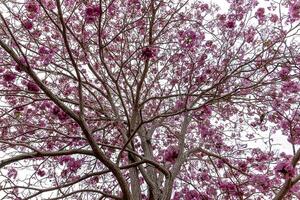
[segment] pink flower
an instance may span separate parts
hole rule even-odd
[[[178,147],[172,146],[170,146],[165,150],[164,155],[164,161],[172,163],[175,163],[175,161],[177,158],[179,154],[179,150]]]
[[[282,162],[278,162],[274,169],[275,170],[275,174],[279,177],[286,179],[290,179],[291,178],[295,175],[296,171],[294,167],[293,167],[289,161],[280,161]]]
[[[23,25],[25,29],[30,30],[33,28],[33,23],[29,20],[27,20],[23,22]]]
[[[202,4],[200,6],[201,11],[205,11],[209,9],[209,5],[206,3]]]
[[[175,193],[172,200],[182,200],[183,194],[180,192],[175,192]]]
[[[27,82],[26,84],[28,91],[33,92],[39,92],[40,90],[39,86],[32,82]]]
[[[40,109],[45,110],[46,110],[46,109],[51,107],[51,103],[47,101],[43,101],[40,106]]]
[[[17,177],[17,173],[16,169],[12,168],[10,169],[9,170],[7,175],[10,179],[11,178],[15,179]]]
[[[26,10],[29,12],[34,13],[38,13],[40,8],[39,7],[38,3],[34,1],[28,1],[25,6]]]
[[[114,16],[117,12],[117,8],[115,4],[114,3],[110,3],[109,7],[108,8],[108,13],[112,16]]]
[[[296,93],[300,91],[300,85],[297,83],[293,81],[286,81],[288,82],[284,82],[281,88],[282,92],[287,93],[287,94],[290,93]]]
[[[53,115],[58,115],[59,111],[60,113],[60,108],[59,107],[55,105],[52,109],[51,112]]]
[[[63,156],[65,157],[60,157],[59,160],[59,164],[62,165],[65,163],[66,164],[68,168],[63,174],[67,174],[69,172],[76,172],[82,165],[83,161],[81,160],[76,160],[76,159],[69,156]]]
[[[65,112],[61,111],[57,114],[59,120],[63,122],[64,121],[65,121],[69,118],[67,114]]]
[[[258,16],[259,20],[260,18],[264,18],[265,16],[265,9],[263,8],[258,8],[255,14],[257,18]]]
[[[286,80],[287,79],[290,72],[290,69],[286,67],[283,67],[279,72],[279,76],[282,80]]]
[[[18,64],[16,64],[15,69],[16,71],[21,72],[23,71],[22,66]],[[24,58],[21,58],[19,59],[22,64],[26,65],[26,62]]]
[[[255,14],[255,15],[258,20],[259,24],[262,24],[265,20],[265,9],[263,8],[258,8],[258,9]]]
[[[141,4],[140,0],[128,0],[128,6],[134,8],[138,10],[141,8]]]
[[[205,138],[213,134],[213,132],[209,130],[210,129],[206,126],[202,124],[199,124],[198,127],[197,127],[200,134],[202,138]]]
[[[41,177],[45,176],[46,172],[44,170],[40,170],[40,168],[37,172],[37,176],[38,175]]]
[[[211,116],[212,114],[212,110],[210,106],[209,105],[206,105],[202,106],[200,110],[202,118],[207,118]]]
[[[100,6],[96,5],[92,5],[88,7],[87,7],[85,11],[85,18],[87,23],[91,23],[95,22],[100,15],[101,14],[101,10]]]
[[[72,157],[68,156],[62,156],[64,157],[59,157],[59,164],[62,165],[65,163],[69,162],[72,158],[73,159]]]
[[[36,39],[40,37],[42,34],[43,33],[39,30],[36,30],[32,32],[32,34]]]
[[[289,13],[291,17],[292,18],[296,20],[300,19],[300,1],[296,1],[296,2],[290,5],[289,9]]]
[[[226,181],[222,182],[222,181],[218,183],[220,184],[219,185],[220,189],[230,194],[235,195],[236,195],[237,191],[237,188],[235,184],[228,182],[224,182]]]
[[[272,14],[270,18],[270,21],[274,23],[276,23],[279,19],[278,15],[274,14]]]
[[[288,141],[292,143],[293,144],[300,144],[300,126],[297,126],[292,129],[292,134],[288,136]]]
[[[56,6],[53,0],[47,0],[46,3],[46,8],[50,10],[54,9]]]
[[[207,76],[205,74],[201,74],[203,75],[200,75],[195,78],[197,83],[198,84],[202,84],[207,80]]]
[[[187,190],[185,193],[185,200],[197,200],[201,199],[201,197],[200,193],[195,190]]]
[[[248,43],[252,43],[254,40],[256,34],[256,30],[252,27],[250,27],[247,32],[244,33],[244,37],[246,42]]]
[[[175,104],[175,108],[176,110],[180,110],[184,108],[185,106],[185,102],[182,100],[177,100]]]
[[[101,8],[97,5],[90,5],[92,6],[87,7],[85,11],[85,14],[88,16],[99,16],[101,13]]]
[[[68,169],[72,172],[76,172],[82,165],[82,161],[80,160],[75,160],[73,157],[67,164]]]
[[[207,42],[206,40],[205,46],[207,47],[211,47],[213,45],[213,41],[209,40]]]
[[[200,39],[195,32],[191,30],[186,30],[188,31],[179,31],[178,33],[179,37],[179,41],[182,48],[189,49],[195,47],[198,39]],[[202,34],[201,33],[201,37],[202,41],[204,39],[204,35]]]
[[[243,161],[240,161],[238,164],[239,169],[244,172],[246,172],[248,168],[247,166],[247,162]]]
[[[206,172],[204,172],[200,174],[200,180],[203,181],[209,181],[210,179],[210,177],[208,173]]]
[[[230,20],[225,23],[225,27],[231,29],[235,28],[236,25],[234,20]]]
[[[47,54],[49,54],[50,53],[48,49],[46,47],[42,46],[43,47],[40,47],[38,52],[39,52],[40,55]]]
[[[258,189],[258,190],[262,192],[266,192],[270,189],[271,185],[270,179],[265,175],[253,175],[250,179],[250,181],[254,187]]]
[[[218,20],[222,22],[224,22],[226,19],[226,15],[224,14],[220,15],[217,15]]]
[[[11,72],[8,72],[4,74],[3,77],[4,81],[7,82],[11,82],[15,80],[16,79],[16,75],[15,74]]]
[[[142,49],[142,53],[141,54],[142,58],[146,59],[150,59],[155,57],[157,53],[155,48],[151,47],[146,47]]]

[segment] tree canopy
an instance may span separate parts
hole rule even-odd
[[[163,0],[2,0],[0,4],[0,198],[22,200],[29,199],[79,199],[86,200],[101,199],[138,200],[193,200],[300,199],[299,167],[300,151],[300,81],[300,45],[299,41],[300,13],[300,0],[228,0],[222,5],[215,1]]]

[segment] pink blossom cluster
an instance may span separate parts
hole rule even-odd
[[[243,18],[243,15],[228,15],[228,16],[225,14],[220,14],[216,16],[218,17],[217,18],[219,22],[220,26],[226,28],[230,30],[235,28],[236,26],[236,20],[241,20],[239,19]]]
[[[219,181],[219,188],[223,191],[227,193],[228,195],[233,196],[239,196],[241,192],[239,191],[237,186],[234,183],[225,181]]]
[[[21,65],[17,64],[15,66],[15,70],[19,72],[22,72],[23,70]],[[23,58],[19,58],[19,59],[21,63],[22,64],[26,65],[26,60]]]
[[[51,108],[51,103],[48,101],[43,101],[40,105],[40,109],[45,110],[48,108]]]
[[[270,17],[270,21],[274,23],[276,23],[279,19],[278,15],[274,14],[273,13]]]
[[[199,66],[203,66],[204,65],[207,58],[208,57],[207,54],[203,53],[200,57],[199,55],[199,60],[198,58],[197,63]]]
[[[236,21],[234,20],[229,20],[223,25],[227,28],[230,29],[234,29],[236,26]]]
[[[209,10],[209,5],[206,3],[201,3],[203,4],[199,4],[201,5],[199,6],[201,11],[203,11],[201,12],[205,11]]]
[[[14,178],[16,178],[18,173],[16,169],[14,168],[10,168],[8,171],[7,177],[8,176],[10,178],[16,179]]]
[[[39,12],[40,8],[38,2],[33,0],[29,0],[25,5],[26,10],[31,13],[35,13]]]
[[[59,164],[61,165],[66,164],[67,167],[67,171],[70,172],[75,172],[73,173],[77,172],[78,169],[82,166],[83,162],[82,160],[78,159],[76,160],[75,158],[68,156],[64,156],[59,158]]]
[[[292,93],[298,93],[300,91],[300,87],[299,83],[298,83],[294,81],[287,81],[283,83],[281,88],[282,92],[287,94]]]
[[[118,9],[114,2],[111,2],[109,6],[108,7],[108,12],[111,16],[115,16],[117,14],[118,10]]]
[[[33,22],[29,20],[25,20],[24,22],[23,20],[23,27],[28,30],[31,30],[33,27]]]
[[[252,43],[254,41],[256,33],[256,30],[252,27],[249,28],[249,29],[244,32],[244,37],[246,42],[248,43]]]
[[[182,192],[175,192],[174,196],[173,196],[172,200],[212,200],[207,194],[198,192],[197,190],[193,189],[184,188],[180,191]]]
[[[142,58],[146,60],[148,59],[152,59],[156,57],[157,53],[157,49],[153,47],[151,47],[147,46],[149,47],[144,47],[142,50],[141,54]]]
[[[46,175],[46,172],[44,170],[38,169],[37,174],[38,176],[42,177]]]
[[[288,179],[289,179],[295,176],[296,171],[294,167],[292,165],[289,160],[284,160],[286,161],[282,161],[278,162],[274,169],[276,175],[281,178]]]
[[[171,163],[175,163],[175,161],[177,158],[179,154],[179,150],[178,147],[174,146],[170,146],[165,150],[164,155],[164,161],[167,162]]]
[[[294,20],[299,20],[300,18],[300,1],[298,1],[300,0],[296,1],[289,6],[289,11],[290,17]]]
[[[270,180],[268,177],[269,176],[263,175],[253,175],[252,177],[251,175],[250,182],[251,184],[260,191],[263,192],[267,192],[271,187],[272,182]]]
[[[175,108],[173,109],[177,110],[180,110],[185,108],[186,104],[185,100],[180,99],[176,101],[175,104]]]
[[[265,9],[263,8],[258,8],[255,14],[255,16],[258,20],[259,24],[262,24],[264,22],[266,18],[264,17],[266,17],[265,14]]]
[[[283,67],[279,72],[278,74],[281,79],[284,80],[288,79],[288,76],[290,72],[290,69],[287,67]]]
[[[127,3],[129,9],[132,9],[132,11],[141,9],[141,4],[140,0],[128,0]]]
[[[195,78],[195,80],[197,84],[201,84],[205,83],[205,82],[207,79],[207,75],[206,74],[202,74],[198,76]]]
[[[54,116],[57,116],[59,120],[63,122],[67,120],[69,118],[68,115],[57,106],[53,106],[55,107],[52,107],[51,112]]]
[[[204,107],[203,105],[197,113],[197,118],[200,119],[205,119],[209,118],[212,114],[212,110],[211,106],[207,105],[204,105]]]
[[[203,124],[199,124],[198,126],[198,130],[200,134],[203,139],[207,138],[209,136],[213,135],[214,133],[211,129],[207,128],[209,127]]]
[[[295,126],[297,127],[292,128],[292,130],[289,129],[288,132],[289,132],[288,137],[288,141],[293,144],[300,144],[300,126],[298,125]]]
[[[6,82],[13,82],[16,78],[16,74],[12,72],[8,71],[7,72],[3,74],[3,80]]]
[[[85,15],[86,23],[91,23],[95,22],[100,15],[101,13],[101,7],[98,5],[91,5],[87,7],[86,7],[85,11]]]
[[[40,56],[40,60],[44,62],[43,63],[44,65],[48,65],[51,61],[54,54],[54,50],[50,48],[44,47],[46,46],[41,46],[38,51],[38,52]]]
[[[36,18],[40,11],[40,6],[38,2],[33,0],[30,0],[26,2],[25,6],[27,13],[28,11],[27,17],[31,19],[32,19]],[[28,25],[29,27],[31,26],[29,25]]]
[[[248,169],[248,162],[244,161],[239,161],[238,163],[238,167],[241,171],[246,172]]]
[[[34,83],[35,82],[30,81],[26,81],[25,85],[26,85],[28,91],[36,93],[40,91],[40,90],[39,86]]]
[[[191,30],[186,30],[184,31],[179,31],[178,33],[178,37],[180,44],[180,46],[184,49],[188,49],[188,50],[192,49],[197,46],[199,40],[204,40],[205,36],[204,33],[198,33],[198,35],[195,31]]]

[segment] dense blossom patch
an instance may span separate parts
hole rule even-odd
[[[28,12],[35,13],[39,12],[40,8],[38,2],[37,2],[33,0],[29,0],[25,5],[25,7]]]
[[[156,57],[157,53],[157,49],[153,47],[146,47],[142,49],[141,55],[143,59],[152,59]]]
[[[99,5],[92,5],[88,6],[85,10],[85,15],[86,21],[87,23],[91,23],[95,22],[100,15],[101,13],[101,9]]]
[[[15,74],[11,72],[5,72],[7,73],[3,74],[3,80],[6,82],[11,82],[15,80],[16,78],[16,74]]]
[[[34,83],[30,81],[29,80],[26,84],[28,91],[33,92],[39,92],[40,90],[39,86]]]
[[[31,30],[33,27],[33,23],[29,20],[25,20],[23,23],[24,28],[28,30]]]
[[[289,179],[293,177],[294,177],[295,173],[296,173],[295,169],[290,162],[290,161],[286,160],[288,161],[282,161],[278,162],[274,169],[277,176],[278,176],[285,179]]]
[[[197,46],[198,40],[203,40],[204,38],[204,34],[202,33],[197,34],[195,31],[191,30],[186,30],[184,31],[179,31],[178,33],[179,37],[179,41],[181,45],[182,48],[187,49],[192,49],[192,48]]]
[[[292,19],[297,20],[299,20],[300,18],[300,1],[296,0],[298,1],[296,1],[290,5],[289,9],[289,13]]]
[[[164,155],[164,161],[171,163],[174,163],[176,160],[179,154],[179,150],[178,147],[174,146],[170,146],[165,150]]]

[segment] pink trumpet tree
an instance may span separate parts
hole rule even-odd
[[[2,0],[0,4],[0,198],[5,199],[65,199],[173,200],[260,199],[300,199],[299,171],[300,147],[300,46],[299,39],[300,17],[300,0],[269,1],[257,0],[228,0],[222,5],[198,1],[174,0]]]

